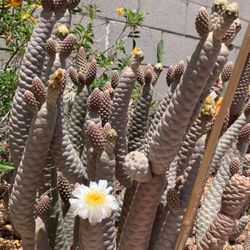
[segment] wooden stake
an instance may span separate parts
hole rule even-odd
[[[231,104],[239,81],[245,65],[248,55],[250,51],[250,24],[249,22],[238,56],[231,76],[229,82],[228,87],[224,96],[222,104],[219,113],[216,118],[214,126],[207,144],[206,150],[197,175],[195,181],[190,199],[183,219],[181,229],[175,246],[175,250],[184,250],[186,242],[193,225],[197,210],[203,190],[206,179],[207,171],[208,173],[209,164],[211,160],[217,144],[222,126],[223,126],[224,119]]]

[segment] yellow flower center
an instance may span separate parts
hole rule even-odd
[[[94,207],[103,205],[106,199],[105,200],[105,195],[103,193],[99,192],[95,191],[97,192],[92,191],[90,192],[86,195],[85,200],[88,205],[94,206]]]

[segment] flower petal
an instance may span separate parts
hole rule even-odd
[[[86,209],[82,209],[84,210],[80,210],[78,213],[79,216],[83,219],[87,219],[89,215],[88,210]]]
[[[105,190],[106,189],[108,184],[107,181],[108,180],[99,180],[98,184],[98,188],[102,190]]]
[[[109,187],[104,190],[104,194],[106,195],[110,193],[113,189],[113,187],[109,186],[111,187]]]
[[[98,189],[98,186],[96,182],[92,182],[91,180],[90,185],[90,189]]]
[[[85,191],[81,186],[77,186],[72,192],[72,195],[77,198],[80,199],[84,196]]]

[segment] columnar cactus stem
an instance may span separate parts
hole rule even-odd
[[[237,6],[230,6],[230,13],[226,12],[221,18],[214,32],[210,33],[206,39],[201,39],[193,54],[185,72],[182,81],[178,86],[174,95],[167,109],[167,111],[162,118],[160,123],[157,128],[157,131],[154,133],[152,142],[150,146],[149,158],[152,165],[152,170],[154,174],[161,174],[167,169],[177,153],[184,133],[191,117],[196,104],[199,99],[208,80],[221,49],[221,37],[226,31],[233,21],[237,18],[238,12]],[[178,123],[181,119],[182,123]],[[198,62],[199,67],[196,66]]]
[[[32,117],[32,113],[29,109],[24,101],[23,97],[25,90],[30,90],[32,86],[32,81],[35,76],[40,77],[46,53],[45,51],[46,41],[50,36],[55,22],[55,18],[51,7],[47,8],[48,6],[44,4],[44,9],[41,13],[37,24],[34,30],[29,43],[26,50],[20,70],[20,77],[18,81],[18,88],[15,94],[11,114],[10,120],[9,137],[10,151],[12,159],[16,167],[19,165],[28,135],[31,121]]]
[[[129,140],[128,145],[128,152],[139,149],[142,146],[147,128],[148,116],[151,101],[152,101],[153,88],[150,81],[149,83],[145,83],[141,89],[141,93],[136,103],[136,106],[134,110],[133,114],[131,118],[132,122],[130,128],[128,139]]]
[[[88,171],[89,179],[94,181],[98,181],[101,179],[105,179],[108,181],[108,185],[114,188],[115,174],[115,158],[113,152],[115,146],[115,142],[117,135],[115,130],[111,127],[109,123],[106,124],[103,129],[97,126],[94,122],[90,122],[87,129],[88,141]],[[95,225],[91,225],[87,220],[80,219],[80,223],[79,246],[81,250],[84,246],[84,249],[116,249],[115,232],[115,218],[114,213],[111,217],[106,219],[100,223]]]
[[[202,101],[208,96],[211,89],[215,84],[219,77],[228,59],[229,54],[229,50],[227,46],[224,43],[223,45],[222,43],[220,52],[217,58],[216,62],[210,75],[207,81],[207,83],[199,99],[199,103],[198,101],[194,110],[188,126],[187,131],[188,131],[190,127],[196,119],[199,113]]]
[[[123,71],[121,75],[119,84],[116,89],[114,97],[109,120],[112,126],[116,131],[118,135],[116,144],[114,152],[116,157],[116,178],[124,185],[129,187],[130,183],[128,179],[124,173],[123,166],[124,158],[127,152],[126,139],[126,127],[127,123],[125,122],[127,118],[127,114],[129,103],[130,98],[136,79],[136,73],[140,63],[143,59],[143,55],[142,51],[137,51],[132,57],[130,67],[126,67]]]
[[[105,150],[100,154],[97,156],[96,163],[96,178],[97,180],[104,179],[108,181],[108,186],[114,187],[113,188],[113,196],[115,193],[115,189],[114,185],[115,177],[115,157],[113,153],[117,136],[117,134],[115,130],[114,131],[108,122],[104,127],[104,133],[106,140]],[[102,223],[102,233],[104,249],[116,249],[116,242],[115,235],[116,237],[115,228],[115,214],[114,214],[109,218],[105,219]]]
[[[79,86],[74,100],[74,104],[70,115],[70,118],[68,126],[68,130],[70,139],[74,147],[81,156],[81,154],[83,149],[84,141],[84,133],[83,131],[85,118],[87,113],[87,100],[90,94],[90,90],[89,86],[84,86],[80,88]]]
[[[104,244],[103,237],[102,238],[103,234],[102,222],[95,225],[91,225],[87,220],[80,219],[80,223],[79,227],[80,229],[79,242],[79,249],[89,250],[93,249],[104,249],[104,247],[103,242]]]
[[[113,152],[115,145],[117,134],[115,130],[111,127],[109,123],[105,123],[107,124],[104,127],[104,134],[106,142],[105,149],[102,153],[97,156],[96,163],[96,178],[97,180],[104,179],[108,181],[108,186],[112,186],[114,189],[115,173],[115,158]]]
[[[206,133],[206,128],[208,123],[211,122],[214,112],[215,103],[212,97],[208,96],[206,100],[205,100],[201,109],[200,114],[188,133],[185,139],[178,155],[177,166],[177,176],[178,176],[183,173],[183,172],[188,164],[193,152],[196,143],[201,136]]]
[[[165,172],[176,155],[179,148],[184,133],[191,117],[196,104],[206,84],[210,74],[211,73],[221,48],[221,43],[215,39],[211,33],[206,40],[202,39],[199,43],[190,61],[184,74],[182,82],[177,87],[176,91],[153,136],[152,141],[150,144],[149,158],[152,164],[152,170],[154,174],[161,174]],[[195,66],[199,62],[201,67],[197,68]],[[206,73],[204,73],[204,69],[206,69]]]
[[[51,36],[47,41],[46,46],[47,56],[43,66],[42,79],[46,83],[49,78],[51,72],[55,71],[58,67],[65,68],[65,61],[64,59],[60,59],[59,53],[61,49],[61,45],[69,33],[69,31],[71,20],[71,14],[66,8],[66,4],[62,3],[60,8],[56,8],[55,19],[55,24],[52,31]]]
[[[230,162],[236,157],[240,157],[245,154],[246,147],[242,147],[245,149],[241,152],[241,145],[240,148],[237,144],[237,148],[235,150],[235,144],[234,147],[230,148],[227,153],[222,159],[216,175],[209,190],[205,193],[204,197],[203,202],[198,212],[196,223],[197,223],[197,228],[196,237],[198,241],[202,238],[219,209],[219,206],[221,199],[224,187],[225,187],[231,175],[230,172]],[[240,142],[239,140],[238,144],[244,144],[247,143],[248,146],[250,141],[246,142]],[[232,141],[229,140],[228,143],[232,144]]]
[[[59,192],[57,182],[57,168],[52,165],[50,169],[51,170],[49,174],[51,189],[50,208],[49,213],[50,213],[46,225],[49,241],[51,249],[60,250],[67,250],[68,246],[67,238],[66,233],[64,226],[63,216],[62,209],[62,205],[59,196]]]
[[[221,159],[227,151],[231,146],[232,142],[236,139],[241,129],[250,119],[249,109],[250,107],[250,103],[247,103],[245,107],[245,110],[238,118],[227,130],[223,135],[219,141],[217,146],[215,154],[213,158],[213,160],[210,167],[210,172],[214,171],[217,167],[218,166]]]
[[[199,244],[198,249],[200,248],[205,250],[212,249],[218,250],[223,248],[224,243],[229,237],[235,225],[237,219],[242,209],[246,202],[249,198],[250,194],[250,183],[249,179],[243,176],[238,175],[234,175],[229,182],[224,190],[221,205],[221,209],[215,218],[208,231]]]
[[[134,198],[135,193],[137,189],[138,184],[136,182],[132,182],[132,187],[128,188],[126,188],[123,200],[123,203],[121,213],[119,220],[117,236],[117,243],[121,242],[120,241],[122,232],[126,222],[127,216],[129,212],[132,202]]]
[[[164,98],[163,99],[158,106],[157,110],[149,127],[145,137],[144,146],[139,150],[146,152],[144,153],[148,154],[149,148],[149,143],[152,139],[153,133],[154,133],[157,126],[158,125],[161,118],[165,112],[169,104],[172,97],[172,92],[168,91],[167,91]]]
[[[153,176],[152,180],[148,182],[144,183],[140,183],[135,194],[135,196],[128,215],[125,226],[124,226],[119,246],[119,250],[136,249],[140,250],[147,249],[154,220],[154,219],[161,194],[165,186],[165,175],[161,175],[159,176]],[[152,190],[152,186],[154,187]]]
[[[81,155],[85,141],[84,143],[84,134],[83,130],[84,128],[83,124],[84,124],[87,112],[87,100],[90,94],[90,85],[93,81],[96,75],[96,62],[94,58],[91,63],[88,63],[86,53],[83,47],[81,47],[77,55],[77,71],[72,66],[69,71],[71,79],[77,87],[77,91],[75,97],[74,102],[70,116],[68,127],[69,134],[71,142],[72,142],[74,147],[78,152]]]
[[[234,96],[231,107],[230,108],[230,112],[231,120],[235,120],[240,113],[242,109],[246,102],[248,96],[250,79],[250,56],[249,56],[244,68],[244,69],[239,82],[235,93]]]
[[[32,123],[25,150],[20,163],[13,188],[10,201],[10,211],[13,223],[17,231],[21,234],[23,241],[23,247],[26,249],[34,249],[35,239],[35,222],[33,217],[35,200],[39,180],[43,167],[45,166],[48,154],[48,149],[52,138],[56,123],[57,113],[57,104],[56,106],[57,98],[62,88],[62,79],[65,73],[63,72],[58,79],[53,79],[49,84],[46,103],[44,103],[34,118]]]
[[[154,248],[156,244],[157,243],[163,227],[163,223],[164,223],[169,210],[166,206],[167,200],[166,202],[168,188],[167,190],[167,188],[169,185],[167,179],[167,184],[163,193],[162,193],[155,217],[153,226],[150,240],[148,249],[150,250],[154,250]]]
[[[40,217],[36,218],[36,230],[35,228],[36,234],[36,244],[35,249],[39,249],[43,250],[48,249],[50,248],[47,236],[47,232],[44,223]]]
[[[189,200],[192,190],[194,182],[196,176],[204,153],[205,147],[205,142],[204,138],[200,138],[196,144],[192,157],[187,168],[185,172],[185,177],[186,175],[185,181],[181,183],[179,189],[180,209],[175,212],[170,211],[167,215],[161,232],[159,236],[159,239],[154,249],[160,250],[167,249],[171,250],[174,249],[177,237],[181,227],[181,224],[185,210]]]
[[[83,183],[81,182],[87,183],[86,176],[86,172],[84,168],[80,158],[70,141],[67,131],[64,125],[64,119],[60,104],[58,107],[58,112],[56,129],[54,133],[50,147],[51,153],[55,162],[55,164],[58,168],[68,180],[72,183]]]
[[[241,217],[237,222],[237,227],[235,228],[234,229],[230,235],[229,240],[231,242],[235,241],[238,237],[242,234],[245,227],[250,220],[250,215],[245,215]]]

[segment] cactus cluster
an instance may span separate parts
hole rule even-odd
[[[12,109],[10,123],[10,144],[11,154],[15,167],[14,179],[9,199],[9,211],[12,224],[21,237],[23,250],[40,249],[118,249],[123,250],[174,249],[194,183],[222,98],[222,93],[230,78],[233,68],[233,62],[227,63],[232,41],[240,30],[238,15],[238,5],[224,0],[215,0],[210,15],[205,8],[201,8],[196,15],[195,26],[199,37],[199,41],[188,63],[181,61],[174,66],[169,66],[165,79],[168,89],[164,98],[159,104],[151,122],[149,118],[150,105],[153,97],[153,89],[163,71],[163,64],[141,66],[145,54],[137,47],[131,53],[129,63],[121,72],[113,71],[110,75],[110,80],[101,88],[92,89],[92,84],[97,76],[97,63],[95,58],[88,55],[83,47],[77,51],[76,65],[68,67],[67,61],[74,47],[76,39],[69,31],[71,10],[78,5],[79,0],[42,0],[43,9],[25,53]],[[250,78],[250,62],[248,58],[239,83],[208,173],[211,185],[205,188],[194,225],[195,243],[198,249],[222,249],[226,241],[234,239],[239,232],[237,221],[247,221],[245,213],[249,206],[250,192],[249,167],[246,157],[250,140],[250,102],[247,97]],[[63,106],[63,90],[70,79],[76,87],[76,93],[69,117],[65,116]],[[141,86],[140,96],[131,106],[131,96],[136,80]],[[249,246],[249,234],[245,246]]]

